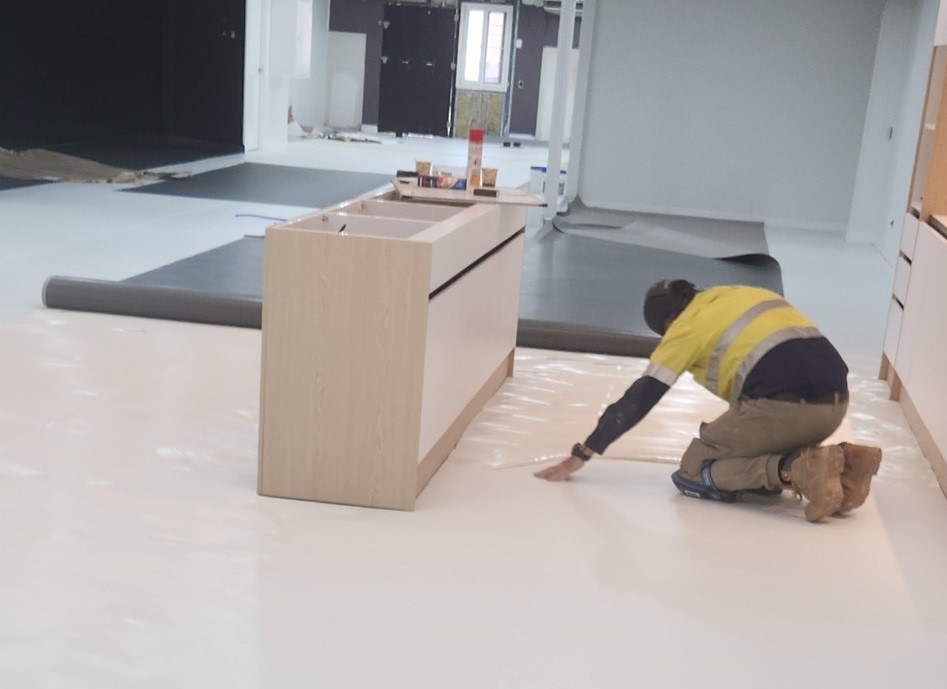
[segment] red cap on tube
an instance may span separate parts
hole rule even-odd
[[[484,140],[484,130],[481,128],[470,128],[469,133],[469,141],[473,143],[478,143],[482,144]]]

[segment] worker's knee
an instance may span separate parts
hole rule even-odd
[[[681,458],[680,467],[680,474],[685,478],[692,481],[700,481],[700,476],[703,465],[707,462],[717,458],[716,449],[708,445],[698,438],[694,438],[691,442]]]
[[[739,496],[738,492],[723,490],[717,488],[713,480],[712,471],[713,460],[705,459],[701,464],[699,470],[696,475],[692,474],[685,469],[682,461],[682,469],[672,474],[671,480],[681,493],[690,497],[714,500],[724,502],[733,502]]]

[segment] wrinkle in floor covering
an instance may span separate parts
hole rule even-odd
[[[580,199],[576,199],[565,213],[553,218],[553,225],[561,232],[579,237],[588,237],[709,258],[734,258],[769,254],[762,222],[740,221],[662,214],[619,211],[588,207]]]

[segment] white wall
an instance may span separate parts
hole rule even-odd
[[[553,109],[558,52],[558,46],[547,46],[543,48],[539,81],[535,137],[541,141],[549,141],[552,129]],[[573,118],[577,78],[579,49],[573,49],[570,54],[570,64],[569,68],[563,143],[569,143],[571,134]]]
[[[596,206],[767,221],[772,224],[844,231],[847,223],[863,131],[874,57],[884,0],[719,0],[710,3],[687,0],[600,0],[596,3],[588,102],[583,133],[579,193],[586,202]]]
[[[902,213],[898,212],[896,217],[891,217],[889,211],[898,151],[903,139],[917,139],[917,122],[908,123],[901,121],[905,115],[904,106],[915,49],[919,6],[918,0],[885,0],[875,60],[860,157],[858,165],[847,235],[848,241],[877,242],[883,237],[886,227],[900,226]],[[902,199],[901,211],[905,206]]]
[[[329,9],[329,0],[312,0],[311,53],[309,57],[309,77],[292,79],[290,83],[290,100],[296,121],[303,125],[321,127],[325,124],[326,110],[327,66],[329,35],[328,27]]]
[[[244,118],[244,145],[247,150],[265,149],[279,150],[288,144],[288,109],[292,103],[297,121],[310,124],[299,117],[313,117],[315,127],[323,124],[325,108],[325,67],[328,38],[328,0],[247,0]],[[309,13],[311,7],[312,33],[298,23],[298,18]],[[293,79],[293,74],[304,74],[308,71],[308,78]]]

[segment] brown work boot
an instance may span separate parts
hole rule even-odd
[[[845,463],[844,454],[840,446],[807,447],[793,462],[789,471],[791,484],[796,493],[804,497],[809,501],[804,510],[806,519],[812,522],[817,522],[839,511],[843,501],[843,491],[840,478]]]
[[[844,468],[840,477],[844,496],[839,512],[846,512],[856,509],[864,503],[869,493],[872,477],[877,474],[882,457],[881,448],[860,445],[844,442],[840,444],[844,455]]]

